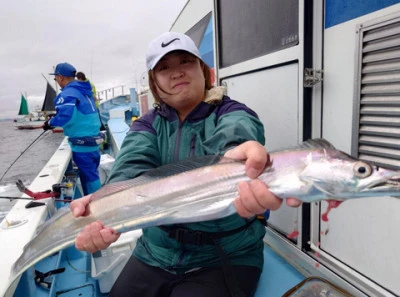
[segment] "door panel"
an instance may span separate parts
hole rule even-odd
[[[299,133],[299,106],[298,83],[299,67],[297,62],[291,64],[262,70],[225,79],[221,83],[227,87],[227,95],[233,99],[244,103],[256,112],[263,123],[265,128],[266,145],[267,151],[272,151],[284,148],[295,146],[300,138]],[[297,216],[298,210],[287,206],[283,206],[277,211],[272,212],[269,223],[281,232],[287,234],[293,231],[295,222],[298,221]],[[281,86],[282,81],[286,81],[286,87]]]

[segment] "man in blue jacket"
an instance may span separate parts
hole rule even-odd
[[[51,129],[56,126],[62,127],[71,147],[73,160],[79,169],[82,188],[85,195],[92,193],[99,189],[102,186],[99,178],[98,168],[100,161],[100,157],[99,146],[104,140],[100,131],[100,122],[91,87],[90,82],[75,80],[76,70],[70,63],[59,63],[56,67],[54,73],[48,73],[54,75],[54,79],[58,84],[62,90],[54,100],[56,115],[44,123],[43,128],[45,130]]]

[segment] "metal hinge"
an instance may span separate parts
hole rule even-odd
[[[323,81],[323,71],[322,69],[318,69],[306,68],[304,70],[304,87],[310,88],[317,84]]]

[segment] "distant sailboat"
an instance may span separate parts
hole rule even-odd
[[[27,101],[23,94],[21,94],[21,101],[19,110],[18,115],[29,115],[29,110]]]
[[[47,83],[46,92],[42,107],[41,111],[44,112],[48,113],[49,112],[54,112],[55,110],[54,99],[57,95],[56,91],[54,89],[50,84],[47,80]]]
[[[29,113],[29,109],[27,100],[23,94],[21,94],[21,101],[19,110],[18,115],[22,115],[26,116],[24,118],[19,120],[15,120],[18,129],[32,129],[41,128],[42,122],[36,122],[32,121],[31,114]]]
[[[46,115],[52,114],[55,113],[56,110],[55,109],[54,100],[57,95],[57,93],[47,80],[47,85],[45,97],[42,107],[41,111]],[[63,132],[63,129],[61,127],[57,127],[51,130],[54,133],[58,133]]]
[[[55,108],[53,100],[57,95],[55,90],[54,89],[46,79],[47,86],[46,87],[46,91],[41,110],[37,113],[42,113],[45,115],[55,112]],[[37,129],[42,127],[43,121],[29,121],[31,122],[19,123],[17,126],[18,129]],[[19,113],[19,115],[29,115],[29,111],[27,102],[26,98],[22,95],[21,96],[21,103]]]

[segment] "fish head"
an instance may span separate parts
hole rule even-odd
[[[324,157],[314,160],[310,160],[300,175],[300,179],[304,182],[312,186],[317,190],[325,194],[326,199],[335,199],[339,200],[366,197],[389,196],[400,196],[400,172],[380,167],[368,162],[356,159],[342,152],[337,151],[332,154],[326,153]]]

